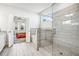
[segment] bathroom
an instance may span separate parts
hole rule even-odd
[[[0,55],[3,56],[11,56],[9,55],[18,56],[37,56],[41,55],[46,56],[79,56],[79,51],[78,53],[79,48],[79,44],[78,46],[79,40],[77,39],[79,39],[78,35],[79,29],[78,31],[79,27],[79,19],[78,21],[79,16],[78,11],[79,13],[79,4],[77,3],[0,3],[0,41],[1,39],[0,44]]]

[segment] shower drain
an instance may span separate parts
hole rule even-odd
[[[62,51],[61,53],[60,51],[60,55],[63,55]]]

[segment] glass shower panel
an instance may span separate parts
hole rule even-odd
[[[53,40],[54,44],[53,42],[53,55],[61,55],[62,52],[62,55],[79,55],[79,53],[77,49],[79,49],[79,44],[78,46],[79,40],[77,39],[79,39],[78,35],[79,37],[79,4],[75,4],[73,5],[68,7],[64,9],[59,11],[59,12],[53,14],[53,20],[54,18],[53,23],[53,27],[57,28],[56,29],[56,33],[53,39],[55,40]],[[57,51],[57,53],[55,52],[54,51]]]
[[[40,40],[38,40],[39,44],[38,42],[38,48],[43,49],[48,53],[46,54],[52,55],[52,14],[51,10],[52,12],[51,6],[50,8],[44,11],[40,14],[40,26],[39,30],[40,28],[39,32],[39,36],[41,37],[37,38]]]

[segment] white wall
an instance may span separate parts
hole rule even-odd
[[[27,11],[21,10],[17,8],[10,7],[2,5],[0,5],[0,28],[3,30],[8,30],[7,26],[8,28],[9,24],[12,24],[13,22],[13,16],[19,16],[23,17],[28,18],[29,21],[30,19],[30,27],[37,28],[39,23],[39,16],[37,14],[31,13]],[[10,30],[12,28],[9,28],[9,29]],[[9,26],[11,27],[12,25]]]
[[[39,15],[34,13],[29,12],[18,8],[13,7],[0,4],[0,27],[2,31],[9,31],[13,30],[14,23],[12,22],[14,22],[13,18],[14,16],[18,16],[27,18],[27,24],[29,22],[31,23],[27,26],[30,26],[30,28],[38,28],[39,22]],[[31,30],[29,30],[28,33],[31,33],[29,31]],[[27,38],[29,39],[31,38]],[[26,29],[27,29],[27,28],[26,27]],[[30,36],[30,35],[29,34],[29,36]],[[28,41],[29,41],[30,40],[28,40]]]
[[[55,5],[54,3],[53,9],[53,13],[54,13],[63,9],[69,6],[75,4],[73,3],[56,3]]]

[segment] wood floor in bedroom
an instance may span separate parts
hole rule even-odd
[[[18,43],[13,45],[12,47],[9,48],[4,48],[3,51],[0,53],[0,56],[51,56],[53,54],[51,53],[50,47],[47,48],[48,47],[40,48],[40,50],[38,51],[33,47],[32,43],[25,43],[24,41],[23,43]],[[46,50],[49,50],[49,51]],[[49,51],[50,51],[50,52]]]

